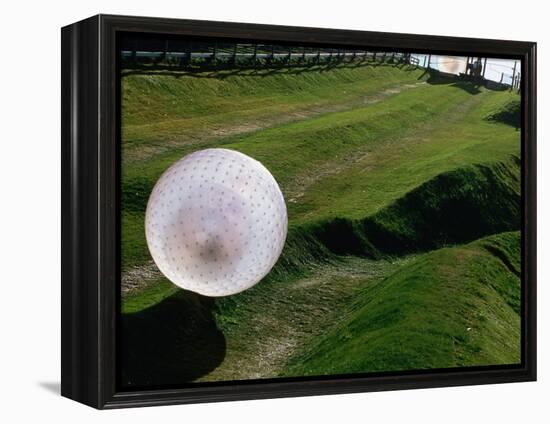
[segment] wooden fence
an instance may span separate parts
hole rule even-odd
[[[123,67],[155,66],[172,67],[201,70],[237,67],[251,67],[255,68],[285,66],[301,66],[371,60],[385,62],[414,64],[418,67],[418,60],[414,61],[410,54],[394,52],[377,52],[355,49],[323,48],[289,46],[269,44],[213,43],[183,43],[175,44],[165,41],[164,43],[138,48],[130,46],[122,46],[121,57]]]

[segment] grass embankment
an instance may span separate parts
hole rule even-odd
[[[490,165],[472,165],[438,175],[378,212],[362,219],[334,218],[291,228],[282,255],[267,279],[281,280],[300,277],[304,272],[320,263],[333,261],[336,256],[352,255],[377,259],[426,251],[448,245],[465,243],[490,234],[519,229],[520,225],[520,168],[518,160],[513,157],[507,161]]]
[[[504,123],[513,126],[517,129],[519,129],[521,125],[521,104],[520,99],[514,99],[506,103],[496,110],[490,113],[485,118],[490,121]]]
[[[518,231],[492,236],[461,246],[440,249],[421,256],[403,267],[375,286],[371,285],[358,295],[348,312],[332,330],[290,360],[280,375],[314,375],[471,366],[520,363],[520,244]]]

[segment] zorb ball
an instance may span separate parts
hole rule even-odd
[[[162,273],[171,281],[182,288],[208,296],[223,296],[235,294],[251,287],[260,281],[271,269],[281,254],[287,233],[287,214],[285,202],[279,186],[268,170],[259,162],[241,153],[232,150],[215,148],[198,151],[184,157],[166,170],[157,182],[149,198],[146,212],[145,225],[147,244],[154,261]]]

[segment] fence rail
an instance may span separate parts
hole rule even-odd
[[[265,44],[223,43],[173,43],[165,42],[161,44],[140,46],[140,48],[134,48],[130,45],[123,46],[121,54],[123,66],[127,67],[143,65],[158,65],[191,69],[221,68],[231,66],[270,67],[278,65],[288,66],[299,65],[311,65],[360,60],[370,60],[387,61],[411,64],[411,55],[397,52],[376,52],[354,49],[301,47]],[[418,65],[417,59],[414,66]]]

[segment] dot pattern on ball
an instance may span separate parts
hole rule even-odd
[[[197,151],[182,158],[163,173],[150,194],[145,217],[145,227],[147,243],[153,259],[160,270],[170,281],[185,289],[209,296],[224,296],[238,293],[255,285],[269,272],[279,258],[286,238],[288,222],[285,202],[279,186],[268,170],[259,162],[239,152],[227,149],[216,148]]]

